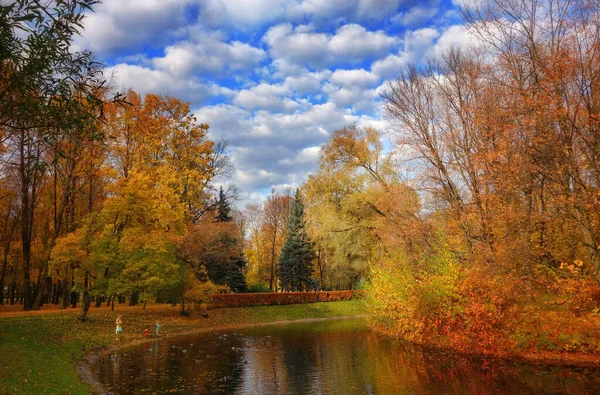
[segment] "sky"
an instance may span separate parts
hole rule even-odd
[[[438,56],[452,46],[464,46],[469,39],[462,22],[457,0],[104,0],[85,18],[83,34],[74,41],[75,49],[92,49],[97,60],[106,64],[105,73],[119,90],[132,89],[141,94],[152,93],[171,95],[187,102],[200,123],[209,123],[209,139],[226,141],[236,171],[230,181],[240,189],[239,206],[264,200],[273,187],[278,191],[299,186],[318,168],[319,147],[327,141],[334,130],[351,125],[376,127],[385,133],[393,127],[381,109],[381,94],[404,67]]]

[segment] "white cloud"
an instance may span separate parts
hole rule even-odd
[[[184,22],[186,0],[105,0],[95,8],[95,12],[86,14],[83,33],[81,37],[77,37],[74,44],[77,49],[84,48],[103,53],[121,49],[130,49],[134,47],[139,47],[143,44],[149,42],[156,44],[166,41]]]
[[[406,12],[396,15],[393,19],[393,21],[401,24],[402,25],[411,27],[420,25],[430,20],[433,16],[437,14],[439,8],[419,7],[418,6],[410,9]]]
[[[482,45],[469,35],[468,30],[462,25],[455,25],[445,29],[437,41],[434,46],[430,47],[427,52],[427,55],[433,57],[439,57],[453,47],[460,48],[464,48],[470,45]]]
[[[194,100],[199,101],[203,101],[210,93],[217,94],[227,93],[214,86],[208,86],[193,80],[185,80],[177,79],[168,73],[160,70],[154,70],[140,66],[125,64],[119,64],[112,67],[105,69],[104,74],[108,77],[113,77],[113,83],[118,89],[123,88],[127,89],[132,88],[137,92],[143,95],[148,93],[165,94],[174,96],[186,101]]]
[[[370,86],[375,84],[379,81],[379,77],[375,74],[367,71],[361,68],[362,69],[347,70],[337,69],[331,76],[330,81],[335,84],[342,86],[352,86],[365,87]]]
[[[281,18],[285,13],[287,8],[292,2],[289,0],[208,0],[203,2],[204,7],[201,16],[202,20],[210,25],[215,26],[225,24],[229,24],[244,28],[261,25],[261,24]]]
[[[395,11],[402,2],[401,0],[359,0],[358,3],[357,12],[358,16],[370,19],[379,19],[383,18],[387,15],[389,15]]]
[[[294,28],[291,24],[287,23],[271,27],[262,38],[269,45],[271,54],[275,58],[282,58],[293,63],[317,68],[321,68],[334,63],[344,62],[357,63],[371,57],[380,56],[398,43],[398,39],[388,36],[382,31],[372,32],[359,25],[353,24],[347,24],[339,28],[334,35],[326,34],[313,31],[311,26],[303,25]]]
[[[411,55],[403,51],[400,55],[390,55],[373,63],[371,67],[373,73],[383,78],[388,78],[396,76],[399,72],[411,62]]]
[[[488,1],[486,0],[451,0],[454,6],[466,9],[470,9],[478,7],[481,7],[485,6]]]
[[[279,163],[283,165],[291,165],[314,164],[318,161],[321,150],[321,146],[314,146],[312,147],[308,147],[303,149],[298,152],[297,156],[290,158],[285,158],[280,160]]]
[[[219,34],[215,33],[200,33],[195,36],[192,41],[185,41],[170,46],[165,49],[165,57],[153,58],[153,64],[160,69],[166,70],[178,77],[186,76],[191,72],[202,72],[206,71],[220,73],[229,70],[235,71],[253,68],[267,56],[263,50],[238,41],[227,43],[223,42]]]
[[[331,102],[311,106],[305,110],[287,114],[276,114],[262,109],[253,113],[231,105],[222,105],[202,107],[194,113],[199,121],[210,124],[210,137],[217,140],[223,139],[228,140],[237,171],[233,181],[245,191],[268,189],[274,185],[302,183],[310,172],[317,169],[318,148],[328,139],[331,132],[350,124],[366,124],[370,118],[366,116],[356,116],[350,111]]]
[[[435,40],[440,37],[440,33],[436,29],[428,27],[412,31],[407,31],[403,38],[404,48],[396,54],[392,54],[376,61],[371,66],[372,73],[382,78],[390,78],[394,77],[403,69],[411,63],[415,63],[423,59],[428,52],[434,45]]]
[[[234,104],[246,109],[251,110],[260,109],[279,112],[289,112],[298,108],[299,104],[289,98],[282,97],[290,93],[286,87],[281,85],[271,85],[262,83],[252,88],[241,90],[234,99]]]
[[[332,74],[329,70],[325,70],[318,72],[309,72],[306,70],[300,74],[286,77],[283,85],[297,94],[313,94],[320,91],[323,81],[327,79]]]
[[[382,31],[373,32],[367,31],[364,27],[354,24],[347,24],[338,29],[335,36],[332,37],[329,43],[329,50],[336,56],[340,56],[359,61],[365,58],[375,56],[379,56],[385,52],[391,47],[399,41],[396,38],[388,36]]]
[[[435,39],[437,39],[440,35],[439,30],[429,27],[409,32],[405,35],[404,42],[404,51],[410,54],[412,59],[420,59],[425,52],[431,47]]]
[[[451,45],[465,45],[467,34],[456,25],[443,29],[433,25],[419,29],[436,11],[437,0],[418,3],[413,0],[106,0],[86,21],[86,33],[79,43],[100,51],[99,55],[116,64],[106,72],[116,74],[115,85],[133,88],[140,93],[168,94],[193,103],[198,121],[210,125],[209,138],[228,141],[232,159],[237,169],[232,181],[240,187],[245,198],[255,200],[273,187],[299,186],[318,165],[319,148],[330,136],[332,131],[353,124],[387,129],[389,125],[378,107],[380,94],[386,92],[385,80],[393,77],[408,64],[422,61],[426,56],[437,56]],[[419,4],[410,9],[406,4]],[[437,25],[447,26],[449,20]]]
[[[228,25],[236,29],[245,30],[268,23],[276,23],[284,20],[296,23],[310,20],[317,25],[333,25],[345,22],[364,22],[384,19],[391,15],[395,15],[403,0],[251,0],[206,0],[200,2],[202,9],[200,17],[204,24],[215,27]]]
[[[316,33],[298,29],[294,30],[291,24],[287,23],[276,26],[269,29],[263,39],[269,46],[273,56],[279,58],[284,58],[294,63],[301,64],[308,64],[321,66],[327,63],[329,36],[323,33]]]
[[[323,90],[327,95],[328,99],[340,107],[345,107],[350,109],[354,112],[369,112],[373,111],[375,104],[376,106],[375,100],[377,97],[375,90],[366,89],[356,86],[344,87],[340,87],[330,84],[324,86]]]

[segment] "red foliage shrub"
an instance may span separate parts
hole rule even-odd
[[[210,295],[208,299],[209,308],[240,307],[250,306],[300,304],[309,303],[350,300],[357,297],[362,294],[362,291],[326,291],[322,292],[294,292],[272,293],[227,294],[220,294]]]

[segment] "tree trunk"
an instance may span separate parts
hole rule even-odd
[[[139,302],[139,293],[136,291],[135,291],[131,293],[129,306],[134,306],[138,304]]]
[[[16,283],[13,279],[9,288],[9,301],[10,305],[14,305],[15,301],[15,293]]]
[[[79,316],[78,319],[83,322],[85,321],[85,318],[89,310],[91,303],[91,298],[88,292],[86,291],[85,290],[81,307],[81,311]]]
[[[39,310],[44,303],[46,302],[46,298],[48,294],[48,291],[52,283],[52,278],[47,276],[47,264],[44,269],[43,277],[44,275],[45,279],[41,283],[38,290],[34,304],[32,308],[34,310]]]
[[[5,275],[6,263],[3,264],[2,270],[0,274],[0,305],[3,305],[4,303],[4,281]]]
[[[70,303],[74,309],[75,308],[77,307],[78,297],[78,293],[74,292],[70,292]]]
[[[70,292],[68,286],[68,280],[64,279],[62,283],[61,290],[61,299],[60,308],[65,310],[68,306],[69,302]]]
[[[28,149],[26,153],[26,142],[25,129],[22,129],[20,134],[19,161],[19,167],[21,210],[21,234],[23,281],[23,310],[31,310],[33,305],[30,273],[33,218],[35,203],[35,182],[30,177],[30,157],[32,153]],[[34,191],[29,191],[31,186]]]
[[[17,223],[15,220],[14,223],[7,238],[4,250],[3,258],[2,269],[0,273],[0,305],[4,305],[4,284],[5,276],[8,265],[8,257],[10,249],[10,241],[15,228]]]

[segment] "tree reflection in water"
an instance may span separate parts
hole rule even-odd
[[[595,393],[600,386],[600,370],[542,366],[486,359],[471,358],[437,350],[414,346],[383,337],[369,331],[363,320],[337,320],[333,321],[246,328],[238,331],[214,332],[173,338],[125,349],[104,359],[96,368],[99,381],[109,390],[121,394],[147,392],[271,394],[393,394],[414,393],[479,394],[515,393],[523,394],[564,393],[576,394]]]

